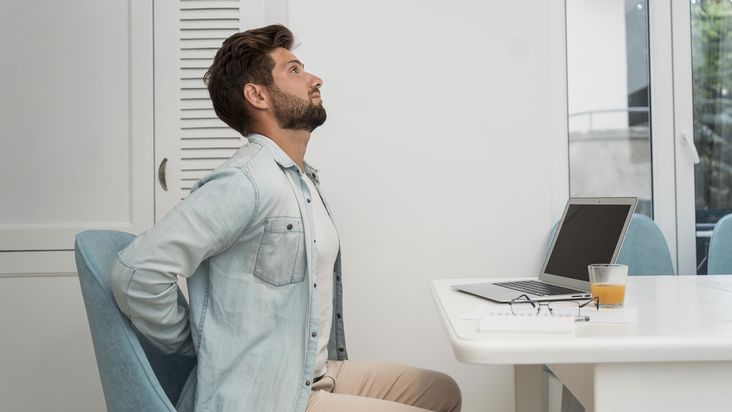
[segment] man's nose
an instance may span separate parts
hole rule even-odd
[[[322,79],[315,75],[311,74],[310,75],[312,79],[311,82],[313,85],[313,87],[318,88],[322,87],[323,83]]]

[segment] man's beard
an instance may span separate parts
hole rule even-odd
[[[275,84],[267,87],[267,89],[273,102],[274,114],[281,128],[295,130],[304,130],[311,132],[316,128],[324,123],[327,117],[326,112],[322,105],[315,104],[311,101],[306,101],[296,96],[281,91]]]

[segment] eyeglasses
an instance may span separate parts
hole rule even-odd
[[[573,300],[546,302],[542,302],[531,300],[528,295],[523,294],[509,302],[511,311],[514,316],[531,315],[535,316],[540,314],[543,308],[547,308],[550,316],[568,316],[576,312],[575,321],[589,321],[589,316],[581,314],[581,309],[589,305],[593,306],[599,310],[599,298],[597,297],[587,300]],[[531,304],[531,308],[528,312],[524,309],[527,304]]]

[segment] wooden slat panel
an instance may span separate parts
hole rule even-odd
[[[238,30],[239,23],[238,19],[227,18],[225,19],[217,19],[195,20],[185,20],[181,19],[181,30],[210,29],[233,29]]]
[[[226,8],[181,8],[180,13],[180,17],[181,21],[217,20],[226,19],[238,20],[238,13],[239,15],[238,7],[228,7]]]
[[[194,99],[181,101],[181,113],[188,110],[209,109],[214,110],[210,99],[206,98],[205,99],[193,100]]]
[[[202,159],[181,159],[181,171],[211,170],[215,169],[227,159],[211,158],[206,158]]]
[[[208,48],[185,50],[181,50],[181,59],[189,60],[194,59],[198,60],[201,59],[213,59],[219,47],[211,47],[213,48]]]
[[[193,99],[198,98],[209,99],[208,90],[204,87],[193,89],[181,89],[181,99]]]
[[[203,118],[181,119],[181,129],[183,130],[207,128],[215,128],[228,127],[219,119],[215,117],[213,118]]]
[[[192,79],[196,78],[198,79],[202,79],[208,68],[181,68],[180,75],[182,79]]]
[[[191,110],[181,110],[180,115],[181,119],[206,118],[215,118],[217,117],[212,107],[210,108]]]
[[[180,83],[182,88],[187,89],[197,89],[206,88],[206,86],[202,79],[203,78],[197,78],[193,79],[183,79]]]
[[[225,160],[231,157],[237,149],[223,148],[207,148],[201,149],[187,148],[189,149],[183,148],[181,158],[184,160],[209,159],[220,159]]]
[[[182,150],[193,149],[222,148],[237,150],[242,145],[242,138],[201,138],[199,139],[190,139],[182,140]]]
[[[235,33],[238,32],[238,27],[220,27],[214,28],[198,27],[184,28],[180,27],[179,30],[180,34],[179,35],[181,40],[201,38],[217,38],[221,37],[226,38]]]
[[[180,65],[182,69],[203,69],[207,70],[210,66],[213,60],[212,58],[196,58],[180,57]]]
[[[239,0],[223,0],[219,1],[207,0],[185,0],[180,3],[180,10],[187,10],[201,8],[238,8],[239,4]]]
[[[192,186],[201,178],[217,167],[231,156],[240,146],[244,140],[239,133],[231,129],[217,118],[211,104],[206,86],[202,79],[204,74],[212,63],[214,55],[225,39],[239,30],[239,0],[179,0],[180,17],[179,36],[180,60],[179,100],[180,152],[179,190],[181,199],[187,196]]]
[[[180,8],[180,12],[179,16],[181,21],[210,20],[231,19],[238,20],[239,14],[238,7],[223,7],[219,8],[205,7],[184,7],[186,6]]]
[[[181,174],[181,181],[186,180],[193,180],[194,182],[198,180],[210,172],[208,171],[183,171]]]
[[[185,40],[181,39],[181,49],[185,50],[193,48],[212,48],[216,50],[221,46],[225,38],[202,39],[198,38],[199,39],[193,39]]]
[[[181,139],[190,138],[217,138],[240,137],[240,134],[236,131],[230,128],[222,126],[218,128],[196,129],[185,129],[181,130],[180,135]]]
[[[208,29],[186,30],[182,30],[179,35],[181,41],[200,40],[216,40],[220,43],[224,43],[222,42],[231,35],[237,32],[239,30],[233,29],[223,28],[225,29]]]

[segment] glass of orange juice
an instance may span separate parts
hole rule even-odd
[[[590,264],[588,268],[592,298],[598,298],[601,307],[623,307],[625,295],[626,284],[628,273],[628,266],[621,264]]]

